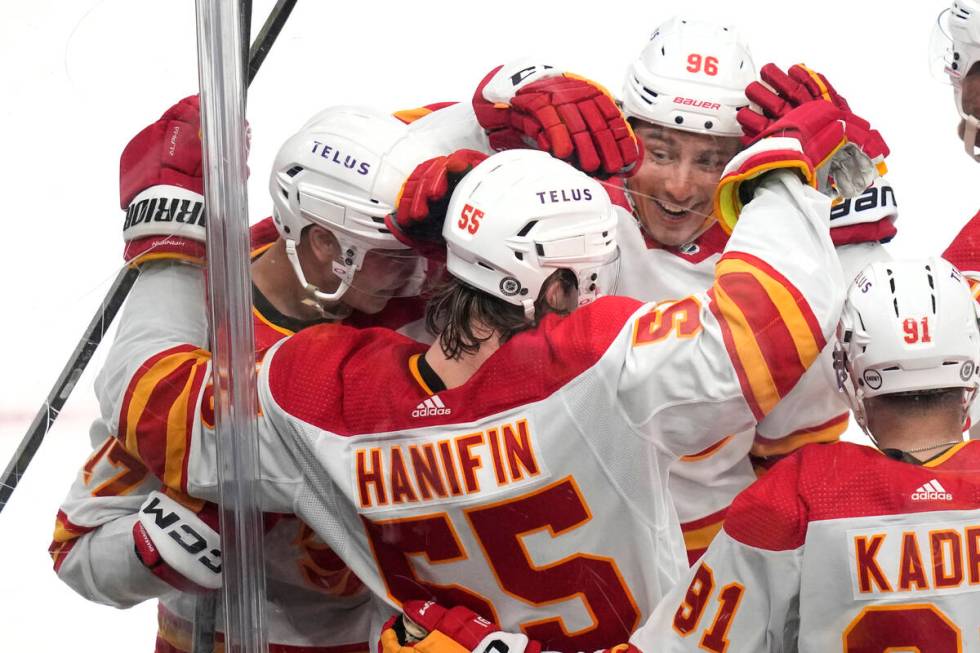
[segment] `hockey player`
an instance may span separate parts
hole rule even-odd
[[[967,155],[980,162],[980,137],[977,132],[980,116],[980,4],[974,0],[956,0],[951,7],[940,13],[934,33],[931,55],[934,61],[941,62],[942,68],[936,72],[945,76],[953,86],[955,103],[961,119],[959,129]],[[980,301],[980,211],[960,230],[942,255],[963,272],[971,286],[975,295]],[[976,437],[980,432],[980,404],[975,404],[971,416],[971,433]]]
[[[253,228],[256,348],[260,355],[275,341],[313,322],[342,319],[348,325],[401,327],[419,316],[417,299],[391,299],[393,289],[405,293],[418,285],[404,283],[419,261],[386,233],[378,218],[390,209],[394,194],[408,170],[397,170],[412,155],[416,163],[447,145],[490,148],[469,106],[433,114],[445,104],[394,114],[407,128],[371,111],[343,109],[323,113],[283,148],[270,186],[276,210],[279,239],[270,219]],[[59,516],[52,552],[59,575],[87,598],[123,607],[160,594],[167,586],[149,576],[132,555],[133,535],[142,546],[143,563],[152,563],[155,574],[181,589],[201,589],[173,568],[166,549],[156,550],[149,532],[133,532],[140,503],[155,486],[141,476],[142,465],[119,448],[111,436],[97,447]],[[508,66],[486,77],[480,90],[496,102],[485,114],[494,119],[494,138],[521,136],[592,171],[623,172],[636,162],[635,140],[613,103],[589,81],[530,66]],[[320,539],[295,518],[281,518],[267,536],[270,588],[271,639],[281,645],[348,645],[364,637],[363,612],[350,609],[365,599],[359,582]],[[197,262],[204,256],[202,220],[176,229],[173,221],[150,220],[155,193],[189,200],[195,221],[201,214],[197,108],[184,102],[134,140],[123,160],[123,206],[128,209],[126,259],[135,264],[178,258]],[[158,315],[162,326],[175,314],[167,301],[198,303],[193,283],[181,283],[195,273],[184,269],[160,271],[151,266],[133,293],[127,314]],[[158,651],[189,650],[191,596],[164,599]],[[189,343],[207,341],[202,310],[195,320],[176,323],[172,335]],[[167,137],[179,146],[160,161],[144,154],[163,152]],[[102,375],[102,396],[114,381],[111,361]],[[149,497],[143,504],[165,505],[172,497]],[[199,581],[212,588],[220,579],[207,573]],[[125,484],[115,483],[120,466],[129,469]],[[145,337],[138,329],[122,329],[122,334]],[[212,531],[210,525],[195,522],[202,532]],[[150,182],[167,184],[143,192]],[[383,152],[395,142],[397,153]],[[411,327],[413,337],[425,335]]]
[[[273,168],[270,188],[276,216],[253,227],[254,329],[258,356],[280,339],[311,324],[341,320],[360,326],[409,327],[421,317],[421,301],[417,296],[422,261],[384,230],[383,216],[391,210],[402,179],[419,159],[442,152],[438,143],[410,134],[409,127],[390,115],[355,107],[338,107],[320,113],[283,145]],[[157,653],[189,651],[195,592],[221,587],[218,573],[194,574],[193,557],[178,547],[165,547],[167,540],[144,509],[177,510],[181,503],[192,509],[181,512],[186,523],[218,547],[214,509],[177,493],[160,494],[158,481],[109,434],[86,463],[60,513],[51,552],[58,576],[86,598],[122,608],[161,595]],[[97,384],[104,402],[119,364],[118,354],[129,340],[147,337],[138,328],[141,319],[155,319],[192,343],[208,343],[200,268],[174,263],[175,259],[200,263],[204,253],[197,97],[182,100],[129,143],[121,159],[121,203],[126,210],[126,260],[142,266],[141,277],[130,298],[114,348]],[[359,580],[307,526],[291,515],[273,519],[266,537],[270,642],[297,651],[366,650],[368,613],[360,608],[369,597]],[[175,197],[185,205],[185,221],[155,219],[151,203],[168,208]],[[180,306],[181,321],[173,322],[174,304]],[[161,156],[172,136],[175,151]]]
[[[742,149],[742,138],[750,139],[759,129],[746,134],[736,118],[738,109],[762,99],[772,113],[780,110],[770,93],[756,83],[756,71],[748,47],[733,28],[677,17],[660,26],[628,71],[621,104],[644,148],[644,158],[637,173],[625,181],[624,190],[613,197],[630,211],[622,216],[619,227],[623,267],[618,293],[647,301],[681,297],[709,286],[728,238],[713,201],[723,167]],[[734,496],[757,478],[752,461],[762,465],[807,442],[836,440],[847,426],[847,410],[826,380],[830,378],[828,350],[822,363],[829,371],[813,370],[791,397],[791,403],[756,428],[738,434],[726,429],[712,446],[674,464],[671,469],[671,493],[682,524],[689,560],[696,560],[720,528],[728,505]],[[894,236],[894,192],[883,179],[859,198],[836,205],[831,214],[832,235],[848,278],[869,261],[888,257],[880,243]],[[800,85],[799,78],[790,78],[772,66],[765,66],[762,78],[778,91]],[[804,81],[813,86],[812,76],[807,70]],[[801,67],[793,67],[791,74],[805,72]]]
[[[933,31],[930,56],[935,75],[945,77],[953,87],[955,104],[961,119],[958,130],[968,156],[975,160],[980,161],[980,83],[980,12],[980,4],[975,0],[954,0],[951,6],[940,13]]]
[[[980,161],[980,156],[977,152],[980,141],[977,131],[980,120],[980,4],[974,0],[956,0],[951,7],[940,14],[937,29],[942,38],[938,39],[942,51],[933,54],[944,63],[944,72],[954,87],[954,99],[961,118],[959,130],[967,152],[974,159]],[[942,255],[966,274],[975,289],[980,278],[980,212],[961,231]]]
[[[627,644],[610,650],[640,652],[881,651],[980,651],[980,474],[980,443],[963,440],[961,426],[977,390],[980,359],[980,332],[973,298],[960,273],[945,260],[933,259],[872,264],[851,284],[836,337],[841,386],[851,402],[856,419],[880,450],[845,442],[804,447],[782,460],[733,502],[723,530],[682,583],[674,588]],[[435,653],[539,652],[546,647],[522,634],[501,632],[464,609],[414,603],[406,606],[405,618],[393,620],[382,637],[384,653],[423,651]]]
[[[402,216],[388,224],[417,239],[441,231],[447,243],[448,285],[429,303],[427,319],[438,331],[431,348],[387,331],[313,327],[276,344],[267,353],[259,377],[262,487],[265,509],[295,512],[315,529],[373,592],[391,605],[431,596],[470,607],[511,629],[520,627],[557,650],[582,650],[627,637],[681,574],[682,544],[664,489],[669,460],[705,448],[722,428],[745,428],[771,410],[820,352],[839,312],[840,272],[828,233],[829,200],[800,181],[821,179],[851,117],[827,102],[815,102],[791,111],[771,128],[785,138],[761,138],[726,178],[751,198],[721,260],[712,290],[677,301],[645,304],[626,298],[593,299],[614,281],[616,216],[597,182],[539,152],[516,151],[494,155],[458,179],[475,160],[461,154],[423,164],[407,181],[400,204],[425,203],[426,189],[458,180],[448,206],[435,204],[419,223]],[[172,485],[207,499],[214,494],[213,433],[201,411],[207,392],[208,354],[183,345],[157,352],[157,341],[130,347],[133,375],[125,394],[117,433],[128,449]],[[158,374],[190,353],[197,361],[174,375]],[[160,417],[176,410],[192,417],[167,429]],[[167,454],[186,442],[187,459]],[[766,157],[772,167],[760,170],[758,157]],[[823,269],[831,281],[811,274]]]
[[[825,651],[842,647],[846,651],[891,650],[979,651],[977,605],[980,595],[980,444],[962,441],[962,422],[976,391],[980,344],[975,305],[959,272],[942,259],[874,264],[858,276],[849,292],[838,333],[841,380],[858,421],[881,451],[847,443],[805,448],[780,463],[734,502],[723,532],[685,582],[671,592],[651,621],[631,641],[642,650]]]

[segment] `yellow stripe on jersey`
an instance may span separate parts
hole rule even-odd
[[[683,532],[683,537],[686,551],[696,551],[706,549],[720,531],[724,524],[725,516],[721,514],[716,522],[712,523],[697,529]]]
[[[410,372],[414,379],[428,396],[432,396],[435,394],[424,380],[420,371],[418,362],[421,357],[421,354],[416,354],[411,356],[408,362]]]
[[[948,460],[969,443],[969,441],[965,441],[955,445],[939,456],[922,464],[923,467],[936,467],[942,464]]]
[[[849,413],[845,413],[811,429],[802,429],[779,439],[768,439],[757,436],[750,450],[750,455],[763,458],[788,454],[807,444],[814,443],[826,443],[838,441],[841,435],[846,431],[849,420]]]
[[[776,306],[795,344],[800,361],[807,365],[813,362],[821,350],[807,321],[789,290],[781,283],[765,272],[743,260],[723,258],[716,266],[716,275],[720,277],[726,274],[744,272],[752,275],[763,287],[770,298]]]
[[[192,405],[194,399],[191,395],[195,388],[199,364],[187,375],[184,386],[171,405],[167,420],[166,454],[164,475],[162,479],[165,485],[174,488],[185,488],[184,461],[187,452],[187,444],[190,438],[188,419],[188,407]]]
[[[276,325],[271,322],[256,309],[253,304],[252,311],[252,315],[256,318],[263,324],[278,333],[288,336],[294,335],[295,332],[285,328]]]
[[[764,356],[747,321],[743,312],[721,287],[716,285],[714,289],[716,303],[731,332],[736,354],[747,377],[755,401],[764,414],[768,414],[779,401],[780,397]]]
[[[744,396],[758,419],[769,413],[783,396],[787,395],[808,367],[816,360],[824,344],[819,322],[812,312],[803,295],[776,270],[760,259],[743,252],[729,252],[716,264],[716,281],[708,295],[714,298],[710,307],[721,327],[726,347],[737,372]]]
[[[148,404],[160,382],[188,362],[206,353],[200,350],[190,351],[182,351],[164,357],[158,361],[140,377],[132,391],[126,405],[126,431],[124,435],[127,450],[135,454],[145,463],[139,451],[138,425],[145,413]]]

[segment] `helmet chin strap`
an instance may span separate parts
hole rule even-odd
[[[303,303],[314,308],[326,319],[343,319],[351,313],[350,308],[340,303],[341,298],[349,288],[350,284],[342,278],[337,289],[332,292],[324,292],[307,280],[301,266],[298,254],[296,240],[286,239],[285,244],[286,253],[300,284],[310,296]],[[334,309],[328,310],[324,304],[337,304]]]

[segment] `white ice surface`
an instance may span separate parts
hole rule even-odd
[[[381,1],[348,3],[301,0],[250,92],[249,115],[253,131],[250,191],[252,220],[267,216],[267,169],[279,144],[317,110],[334,103],[360,103],[395,109],[444,100],[468,100],[477,81],[494,65],[522,54],[536,54],[619,89],[626,68],[656,24],[677,12],[728,20],[748,34],[757,66],[772,60],[785,67],[799,61],[825,72],[858,111],[872,120],[891,144],[890,173],[901,206],[900,233],[891,250],[898,256],[940,253],[961,224],[977,211],[977,167],[960,152],[951,90],[929,77],[925,58],[931,25],[944,2],[887,3],[832,0],[817,4],[794,1],[539,2],[500,0],[490,3]],[[118,156],[126,141],[176,100],[196,89],[193,3],[188,0],[13,0],[0,3],[0,184],[3,200],[3,254],[0,269],[4,306],[0,340],[5,346],[0,385],[0,465],[6,462],[103,295],[119,264]],[[56,580],[46,552],[57,506],[87,451],[87,420],[95,411],[89,371],[83,379],[0,521],[0,651],[150,651],[155,610],[148,604],[124,613],[84,602]],[[273,2],[255,0],[255,15],[264,17]]]

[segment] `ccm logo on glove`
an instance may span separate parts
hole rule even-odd
[[[204,529],[199,529],[176,510],[169,510],[161,506],[160,496],[154,496],[141,507],[141,522],[148,527],[147,518],[152,519],[153,528],[148,530],[152,532],[164,534],[175,542],[185,551],[196,558],[200,564],[214,574],[220,574],[222,570],[221,561],[221,552],[219,548],[209,548],[209,533],[197,531]],[[160,545],[159,539],[151,536],[155,544]],[[201,526],[205,526],[203,522],[199,522]]]

